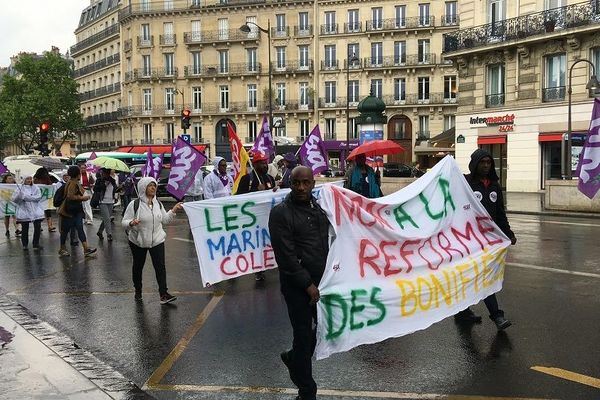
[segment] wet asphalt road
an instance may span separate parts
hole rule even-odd
[[[16,238],[0,239],[0,293],[28,308],[32,312],[158,399],[294,399],[294,389],[279,359],[279,353],[290,346],[291,332],[284,303],[279,291],[277,271],[270,271],[265,282],[255,282],[251,275],[207,289],[202,287],[186,218],[180,215],[177,224],[167,227],[167,265],[169,290],[179,298],[173,305],[161,306],[149,258],[144,273],[144,303],[136,304],[130,279],[130,256],[122,228],[115,224],[115,241],[100,243],[94,233],[99,223],[86,228],[92,244],[98,243],[98,258],[87,260],[79,253],[64,259],[57,257],[58,234],[45,231],[42,236],[43,251],[24,254]],[[504,333],[497,333],[494,324],[485,318],[482,324],[469,327],[459,326],[449,318],[423,331],[339,354],[313,364],[322,399],[394,398],[411,399],[435,398],[439,395],[453,395],[457,399],[525,398],[544,399],[600,399],[600,388],[536,371],[532,367],[554,367],[600,380],[600,262],[600,219],[584,219],[511,215],[510,220],[520,242],[510,249],[504,289],[499,296],[501,306],[514,324]],[[485,308],[482,302],[473,309],[485,317]]]

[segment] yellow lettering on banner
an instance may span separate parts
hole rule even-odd
[[[412,281],[402,280],[396,280],[396,283],[399,287],[402,292],[402,297],[400,305],[401,311],[401,316],[408,316],[412,315],[416,312],[418,304],[418,299],[415,293],[415,286]],[[411,301],[415,302],[411,308],[407,310],[407,303]],[[404,286],[410,286],[410,293],[408,294]]]
[[[493,253],[484,252],[479,259],[470,258],[468,263],[459,264],[448,270],[443,270],[423,276],[418,277],[414,280],[399,279],[395,282],[401,292],[400,309],[402,317],[408,317],[413,315],[418,311],[424,312],[444,305],[449,306],[467,298],[468,293],[477,293],[503,278],[505,249],[502,249]],[[498,269],[493,267],[499,265]]]

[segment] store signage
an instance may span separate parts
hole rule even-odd
[[[461,143],[465,143],[465,138],[462,134],[458,136],[457,135],[456,142],[460,144]]]
[[[515,114],[508,114],[501,116],[479,117],[470,117],[470,124],[472,128],[480,125],[491,126],[498,126],[499,132],[509,132],[513,131],[514,124],[515,118]]]

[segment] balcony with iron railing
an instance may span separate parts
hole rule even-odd
[[[176,44],[176,34],[162,34],[160,35],[159,36],[159,42],[161,46],[175,46]]]
[[[327,108],[339,108],[346,107],[347,103],[347,97],[335,96],[336,97],[330,96],[332,97],[320,97],[318,100],[318,105],[320,109]]]
[[[323,35],[331,35],[338,34],[339,32],[339,27],[337,23],[333,23],[335,24],[322,24],[320,27],[320,34]]]
[[[283,26],[281,27],[271,27],[271,37],[272,39],[283,38],[289,38],[290,36],[290,31],[289,26]]]
[[[297,60],[291,61],[286,61],[284,65],[280,65],[276,62],[272,63],[272,74],[300,73],[306,73],[313,72],[314,64],[312,59],[308,59],[308,60],[301,62]]]
[[[503,93],[499,94],[489,94],[485,96],[485,107],[488,108],[502,107],[505,103],[505,95],[506,94]]]
[[[266,113],[269,109],[269,101],[254,101],[256,102],[240,101],[237,102],[231,101],[226,103],[214,102],[203,102],[200,104],[188,104],[184,106],[192,112],[192,116],[201,114],[203,115],[233,113]],[[145,116],[150,117],[160,117],[172,115],[179,115],[184,108],[181,104],[170,104],[168,105],[160,104],[147,105],[149,106],[137,105],[119,108],[120,118]],[[310,101],[302,103],[296,100],[286,100],[284,104],[280,104],[277,99],[273,99],[273,111],[275,114],[283,112],[292,111],[313,110],[313,102]]]
[[[217,65],[205,65],[201,66],[195,65],[189,65],[184,67],[184,77],[189,78],[203,78],[219,76],[239,76],[260,74],[262,71],[262,63],[238,63],[236,64],[229,64],[225,66]]]
[[[127,83],[135,81],[153,80],[176,79],[178,76],[178,67],[167,68],[163,67],[158,68],[137,68],[132,71],[125,71],[125,77],[124,82]]]
[[[302,27],[298,26],[294,26],[294,36],[297,37],[308,37],[313,35],[313,25],[307,25]]]
[[[118,23],[112,25],[97,33],[83,40],[72,46],[71,46],[70,50],[71,56],[77,55],[78,53],[87,48],[98,43],[110,38],[115,37],[119,34],[120,30],[120,26]]]
[[[353,22],[349,23],[344,23],[344,33],[358,33],[362,32],[362,22]]]
[[[565,100],[566,88],[565,86],[561,86],[557,87],[542,88],[542,102],[554,102],[561,101]]]
[[[85,92],[79,94],[80,101],[85,101],[108,95],[115,93],[120,92],[121,88],[120,82],[116,82],[118,83],[111,84],[95,89]]]
[[[419,141],[426,141],[430,139],[431,135],[430,131],[428,130],[424,130],[418,129],[420,130],[416,131],[416,140]]]
[[[457,105],[457,99],[456,95],[453,97],[441,92],[417,94],[406,94],[404,91],[404,97],[400,93],[397,95],[385,95],[381,98],[387,106],[400,106],[407,105],[411,106],[418,105]]]
[[[417,66],[429,66],[436,63],[436,53],[423,53],[421,54],[416,54],[406,55],[402,54],[398,56],[374,57],[365,57],[363,60],[363,68],[369,69],[374,68],[404,67],[408,66],[412,67]]]
[[[221,30],[208,31],[194,32],[184,32],[184,43],[187,45],[226,42],[259,41],[260,35],[252,32],[248,33],[243,32],[238,29],[225,29]]]
[[[74,71],[74,77],[76,78],[96,71],[106,67],[120,62],[120,54],[116,54],[112,55],[88,65],[85,66]]]
[[[442,15],[441,21],[441,25],[444,26],[458,26],[460,20],[458,15],[456,14],[449,14],[447,15]]]
[[[336,58],[335,60],[322,60],[321,63],[321,71],[335,71],[340,70],[340,67],[339,62]]]
[[[576,29],[591,32],[598,29],[600,22],[600,7],[594,5],[594,2],[584,2],[525,15],[469,28],[462,29],[449,33],[444,34],[444,53],[475,49],[486,46],[494,45],[498,47],[508,46],[530,41],[549,41],[553,35],[564,35],[568,32]]]
[[[375,20],[366,20],[366,32],[383,31],[389,31],[407,29],[413,29],[430,28],[435,26],[435,17],[431,16],[416,16],[418,17],[398,18]]]
[[[118,121],[118,119],[121,115],[121,111],[114,111],[112,112],[102,113],[86,117],[85,121],[87,127],[91,126],[110,123]]]
[[[144,36],[137,36],[137,47],[140,48],[146,48],[153,47],[154,45],[154,37],[155,36],[151,35],[146,37]]]

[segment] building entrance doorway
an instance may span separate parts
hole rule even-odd
[[[230,161],[231,159],[231,153],[229,141],[229,137],[227,127],[227,122],[231,123],[234,130],[236,130],[236,125],[231,119],[225,118],[218,121],[215,127],[215,136],[216,140],[215,147],[215,155],[220,156]]]

